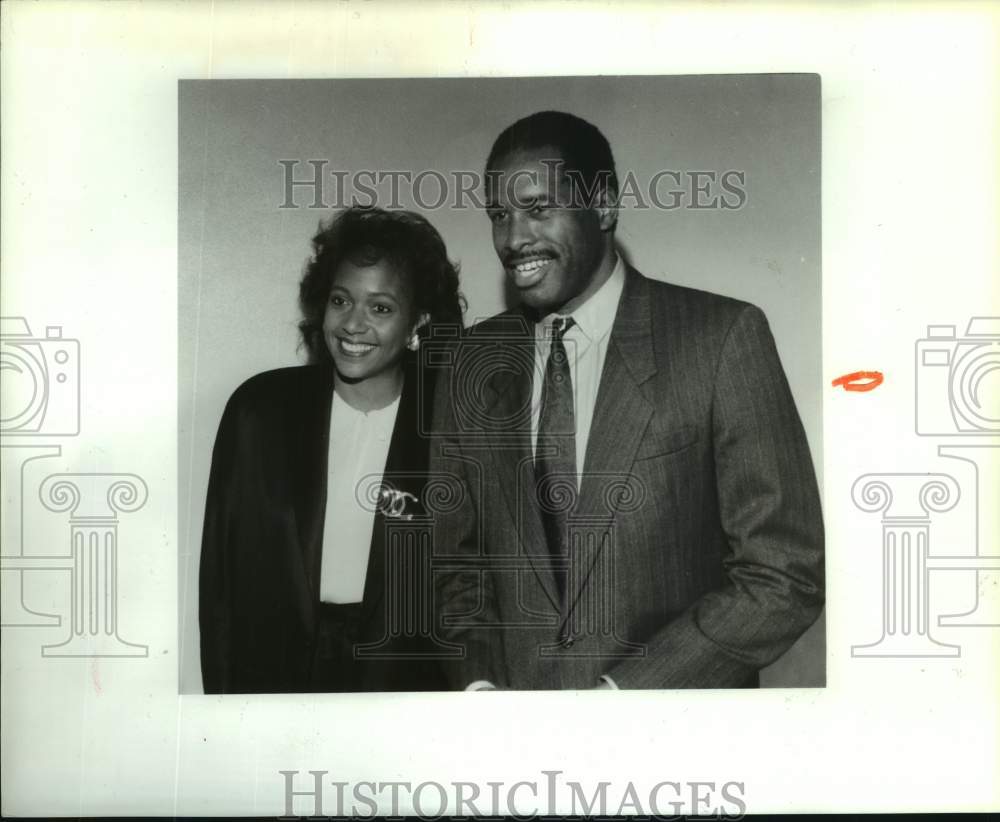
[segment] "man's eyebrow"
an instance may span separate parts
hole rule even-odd
[[[544,206],[548,206],[554,203],[559,205],[559,198],[551,196],[546,192],[523,197],[515,196],[509,206],[510,208],[525,209],[529,209],[539,205]],[[485,205],[486,211],[495,211],[504,209],[506,207],[494,200],[488,200]]]
[[[529,209],[539,205],[544,206],[548,206],[555,201],[546,193],[540,193],[529,196],[521,197],[515,197],[511,204],[513,208],[525,209]]]

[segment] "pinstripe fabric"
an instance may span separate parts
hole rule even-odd
[[[519,689],[589,688],[605,673],[623,688],[708,688],[753,686],[758,670],[778,658],[818,616],[823,602],[823,530],[818,491],[805,436],[764,314],[749,303],[650,280],[629,268],[604,367],[578,500],[570,515],[575,539],[566,600],[557,597],[536,502],[531,496],[529,426],[519,410],[530,393],[530,369],[499,368],[469,384],[460,366],[441,386],[436,411],[440,445],[432,453],[431,472],[461,478],[463,501],[438,519],[435,554],[466,559],[469,568],[438,575],[438,602],[449,638],[466,644],[466,660],[451,684],[459,688],[478,678]],[[479,325],[466,336],[456,360],[492,339],[504,341],[497,351],[515,347],[530,328],[515,310]],[[478,391],[493,417],[468,420],[454,397]]]

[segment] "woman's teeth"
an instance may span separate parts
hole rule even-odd
[[[372,344],[350,342],[342,339],[338,341],[341,351],[349,355],[357,356],[366,354],[378,347]]]

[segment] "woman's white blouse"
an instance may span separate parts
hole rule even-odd
[[[355,603],[362,602],[375,516],[374,505],[367,501],[364,489],[370,484],[372,475],[381,476],[384,471],[399,404],[399,400],[382,409],[366,413],[354,409],[334,393],[331,409],[326,502],[321,565],[320,601],[332,603]],[[359,486],[365,477],[369,478],[359,490]]]

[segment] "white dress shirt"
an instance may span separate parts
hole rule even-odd
[[[625,281],[624,264],[619,256],[609,278],[596,293],[570,315],[549,314],[536,325],[535,369],[532,385],[531,424],[533,454],[536,449],[544,374],[551,344],[551,327],[555,318],[562,316],[572,316],[575,324],[563,335],[569,366],[573,391],[577,477],[579,488],[585,466],[585,457],[602,373],[611,333]]]
[[[353,408],[334,392],[331,409],[328,460],[327,493],[323,537],[320,582],[320,599],[324,602],[341,604],[362,602],[375,517],[375,506],[366,500],[366,495],[358,488],[363,478],[383,475],[399,404],[399,399],[387,407],[366,413]]]

